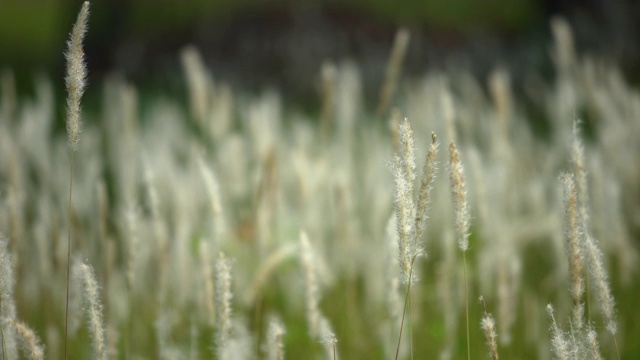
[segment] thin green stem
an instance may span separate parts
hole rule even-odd
[[[590,277],[588,273],[587,273],[585,277],[586,279],[586,293],[587,297],[586,301],[587,313],[587,319],[590,324],[591,320],[591,315],[590,296]]]
[[[403,311],[400,329],[396,352],[395,359],[396,360],[398,359],[400,346],[402,335],[404,324],[405,314],[407,306],[408,300],[408,296],[410,289],[410,282],[407,286],[406,291],[405,301]]]
[[[412,343],[413,345],[412,324],[412,298],[411,293],[410,291],[408,295],[409,299],[409,307],[408,311],[409,319],[409,326],[410,346],[410,359],[413,360],[413,348]]]
[[[615,335],[614,333],[613,338],[615,347],[617,358],[619,360],[620,360],[620,354],[618,345],[617,340]]]
[[[470,360],[470,341],[469,318],[469,312],[468,293],[467,274],[466,251],[463,251],[464,276],[465,286],[465,300],[466,322],[466,330],[467,346],[467,350],[468,360]]]
[[[68,213],[68,237],[67,268],[66,297],[65,320],[64,352],[64,356],[65,360],[67,359],[68,337],[68,320],[69,298],[70,272],[71,241],[72,232],[71,225],[71,217],[72,195],[73,180],[74,160],[74,150],[70,148],[70,161],[69,190]]]
[[[259,358],[260,350],[260,342],[261,318],[263,302],[263,299],[259,293],[255,302],[254,317],[254,332],[256,335],[256,339],[255,343],[257,358]]]
[[[132,332],[133,326],[133,320],[135,312],[133,297],[133,287],[130,281],[129,283],[128,288],[129,314],[127,324],[127,331],[126,335],[124,339],[125,355],[125,360],[130,359],[131,353],[132,341],[130,340]]]
[[[411,286],[412,275],[413,267],[414,262],[417,256],[415,254],[411,261],[410,272],[409,277],[406,289],[405,300],[403,310],[401,323],[399,335],[396,352],[395,360],[397,360],[399,356],[399,352],[401,341],[404,324],[405,316],[407,309],[407,305],[409,301],[410,297],[409,297]]]

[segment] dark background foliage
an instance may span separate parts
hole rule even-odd
[[[116,69],[139,86],[157,89],[159,84],[166,91],[183,91],[178,52],[185,44],[196,44],[215,77],[247,91],[277,86],[285,95],[285,99],[303,104],[318,96],[318,72],[323,61],[351,59],[360,64],[368,99],[374,101],[394,34],[399,25],[409,27],[412,37],[405,68],[405,75],[418,75],[432,69],[467,68],[482,78],[498,64],[508,67],[517,79],[519,69],[534,67],[538,71],[549,72],[549,20],[554,14],[566,17],[574,28],[578,51],[602,54],[619,63],[632,81],[638,77],[640,40],[637,22],[640,17],[640,2],[628,0],[483,0],[370,0],[325,1],[319,0],[294,1],[226,0],[94,0],[92,6],[92,14],[86,48],[91,83],[98,84],[105,74]],[[80,5],[79,1],[55,0],[1,0],[0,5],[0,67],[9,67],[16,71],[20,92],[28,91],[34,71],[51,75],[63,73],[64,59],[62,55],[68,30]]]

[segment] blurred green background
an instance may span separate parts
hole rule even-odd
[[[375,97],[395,31],[400,26],[407,26],[413,33],[404,71],[409,76],[424,73],[427,69],[468,68],[482,78],[498,64],[506,66],[517,75],[519,69],[533,67],[542,72],[550,70],[548,51],[550,40],[548,25],[551,16],[561,14],[573,24],[578,51],[603,53],[620,64],[631,79],[637,78],[639,61],[638,1],[622,0],[548,0],[544,1],[526,0],[308,0],[304,1],[224,0],[97,0],[92,2],[92,13],[86,47],[91,84],[100,84],[102,76],[115,69],[142,88],[182,91],[178,52],[185,44],[196,44],[215,77],[247,90],[276,87],[283,91],[287,100],[304,103],[317,96],[319,71],[322,61],[352,59],[360,65],[367,97]],[[0,68],[10,67],[16,72],[20,91],[28,91],[33,74],[40,72],[60,79],[63,72],[65,40],[82,1],[63,0],[0,0]]]

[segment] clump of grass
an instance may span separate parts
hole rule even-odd
[[[427,216],[426,213],[431,200],[431,191],[437,170],[436,158],[438,145],[436,135],[431,133],[431,143],[426,157],[417,205],[414,205],[413,185],[416,177],[415,172],[416,167],[413,129],[406,118],[399,125],[398,133],[399,137],[399,150],[395,157],[395,161],[393,165],[393,172],[395,179],[395,199],[397,234],[399,244],[399,256],[398,260],[406,289],[405,299],[396,352],[397,359],[401,342],[407,303],[409,310],[410,352],[413,358],[411,308],[411,285],[414,280],[413,267],[417,258],[425,255],[422,245],[419,241],[425,226]]]

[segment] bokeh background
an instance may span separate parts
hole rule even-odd
[[[505,66],[511,71],[517,91],[518,77],[522,70],[534,68],[539,73],[551,73],[549,18],[554,15],[563,15],[572,24],[579,53],[594,53],[608,57],[621,66],[631,82],[637,82],[640,74],[640,28],[640,2],[631,0],[424,0],[305,0],[301,1],[225,0],[97,0],[92,2],[92,14],[86,48],[91,83],[100,84],[103,77],[116,69],[142,89],[185,93],[178,53],[187,43],[196,45],[216,78],[244,91],[254,91],[274,86],[283,93],[285,101],[303,106],[317,106],[320,67],[323,60],[353,59],[360,67],[363,77],[366,101],[375,102],[394,33],[399,26],[407,26],[412,35],[404,70],[405,76],[420,75],[430,69],[468,68],[483,80],[496,65]],[[34,74],[42,73],[61,79],[64,67],[63,51],[69,26],[73,21],[81,1],[55,0],[0,0],[0,68],[11,67],[17,75],[19,92],[29,92]]]

